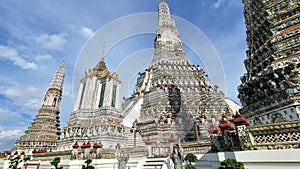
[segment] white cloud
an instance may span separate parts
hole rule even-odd
[[[7,140],[15,138],[17,138],[22,134],[21,130],[15,129],[11,130],[3,130],[1,131],[0,129],[0,140]]]
[[[47,34],[43,34],[35,38],[35,41],[41,45],[42,46],[48,49],[53,50],[60,50],[64,49],[64,47],[67,43],[68,42],[66,38],[66,34],[62,33],[60,34],[53,34],[51,35]]]
[[[10,150],[13,146],[15,142],[23,133],[23,131],[19,129],[5,129],[0,126],[0,150]]]
[[[54,57],[51,56],[53,55],[47,54],[43,55],[39,55],[35,56],[35,60],[37,61],[50,60]]]
[[[0,124],[3,125],[5,123],[9,122],[9,120],[14,119],[14,122],[18,122],[17,121],[22,119],[22,116],[18,113],[4,109],[0,108],[0,116],[1,120]],[[0,126],[0,130],[1,132],[1,128]]]
[[[81,30],[80,31],[83,36],[87,38],[89,38],[94,35],[95,31],[94,33],[93,30],[87,27],[81,27]]]
[[[21,68],[26,69],[32,69],[34,70],[38,68],[38,66],[33,62],[29,62],[19,55],[17,50],[14,48],[7,46],[0,45],[0,58],[3,58],[12,61],[14,65],[20,66]]]
[[[241,3],[240,1],[236,0],[216,0],[215,4],[214,2],[213,4],[213,8],[216,9],[220,8],[221,7],[226,5],[228,7],[235,7],[240,5]]]
[[[0,86],[0,94],[1,94],[8,98],[12,100],[14,105],[20,106],[22,110],[28,114],[35,113],[40,107],[42,103],[42,96],[45,91],[44,92],[40,89],[32,86],[24,86],[17,84],[13,86]]]

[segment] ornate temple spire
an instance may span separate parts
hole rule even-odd
[[[104,59],[104,49],[102,52],[102,55],[98,63],[95,68],[96,70],[100,71],[107,70],[107,69]]]
[[[43,106],[49,106],[54,107],[58,109],[59,109],[59,104],[61,100],[62,94],[63,85],[64,81],[65,72],[64,65],[64,61],[61,66],[57,69],[54,75],[52,82],[45,95],[44,100]]]
[[[159,19],[158,17],[159,21],[159,26],[172,24],[172,21],[169,8],[166,2],[164,1],[162,1],[159,5],[159,11],[158,9]]]
[[[167,153],[170,150],[162,147],[168,147],[178,141],[199,140],[208,139],[209,135],[207,131],[209,126],[207,122],[215,122],[223,113],[228,114],[232,113],[230,107],[225,101],[225,97],[221,91],[209,81],[208,77],[200,66],[196,66],[191,64],[184,53],[182,47],[182,43],[175,23],[170,14],[169,7],[165,1],[161,1],[158,10],[158,19],[159,21],[156,33],[153,59],[149,67],[145,71],[138,74],[136,85],[132,95],[128,98],[124,98],[123,107],[123,114],[124,118],[123,123],[131,127],[133,121],[147,146],[161,148],[159,153],[150,148],[149,155],[159,156]],[[198,118],[202,113],[204,118]],[[214,114],[216,118],[209,118]]]
[[[64,81],[65,71],[64,66],[64,62],[56,71],[53,78],[52,82],[45,95],[42,107],[41,108],[32,123],[30,127],[26,130],[24,135],[20,137],[20,139],[16,141],[13,150],[21,151],[25,151],[27,154],[36,153],[37,149],[44,152],[50,151],[57,148],[56,145],[60,132],[59,109],[59,104],[61,100],[62,96],[62,89]]]
[[[54,75],[52,82],[50,86],[50,88],[56,88],[62,90],[64,80],[65,72],[64,65],[64,61],[61,66],[57,69]]]
[[[182,47],[182,42],[181,42],[179,33],[176,27],[175,21],[171,18],[170,10],[166,2],[162,1],[159,5],[158,14],[158,26],[156,31],[155,46],[155,51],[151,65],[153,66],[157,64],[161,63],[161,61],[166,62],[180,62],[184,64],[185,64],[189,63],[183,52]]]

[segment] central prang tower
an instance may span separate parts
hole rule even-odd
[[[177,29],[174,21],[171,17],[169,8],[164,0],[159,4],[158,17],[158,25],[154,42],[154,54],[153,59],[149,67],[143,72],[138,74],[137,83],[131,97],[125,99],[123,104],[124,124],[128,125],[133,122],[136,129],[141,135],[146,144],[149,148],[149,156],[168,156],[169,148],[173,143],[179,142],[199,140],[206,140],[208,137],[207,127],[211,125],[218,125],[218,120],[224,114],[233,114],[225,100],[226,99],[223,93],[219,91],[218,87],[211,84],[208,77],[200,66],[196,66],[190,63],[183,51],[179,33]]]

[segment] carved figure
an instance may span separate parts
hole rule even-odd
[[[177,144],[173,146],[173,150],[171,156],[171,158],[174,164],[174,169],[181,169],[183,168],[182,163],[184,159],[183,153],[180,149],[179,145]]]
[[[126,169],[126,165],[129,159],[129,153],[122,150],[118,152],[117,153],[118,167],[118,169]]]

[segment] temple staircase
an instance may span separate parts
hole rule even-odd
[[[144,169],[169,169],[170,167],[170,160],[171,162],[170,158],[164,157],[166,158],[146,158],[143,163],[141,168]]]
[[[139,132],[136,132],[135,136],[136,138],[136,143],[134,147],[134,132],[135,132],[132,128],[126,127],[125,130],[125,135],[127,138],[127,146],[128,148],[139,147],[144,147],[146,146],[142,138],[142,137]]]
[[[128,127],[132,127],[132,123],[137,119],[140,117],[140,112],[141,106],[143,102],[143,97],[138,97],[136,98],[129,103],[125,108],[123,112],[124,120],[123,119],[123,124]]]

